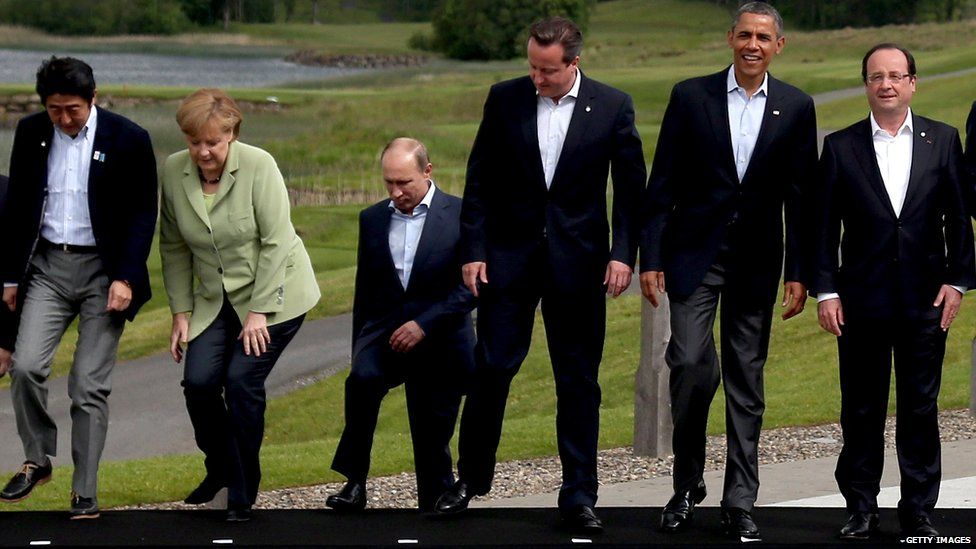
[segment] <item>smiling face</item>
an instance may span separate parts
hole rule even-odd
[[[733,52],[733,63],[737,80],[741,86],[753,82],[760,84],[774,56],[778,55],[785,45],[785,37],[778,36],[775,19],[771,16],[751,13],[743,13],[735,25],[728,33],[728,43]]]
[[[909,67],[907,58],[902,52],[896,49],[882,49],[873,53],[868,59],[866,65],[867,81],[865,85],[869,105],[876,118],[895,117],[904,117],[916,90],[916,77],[908,75]],[[897,83],[892,80],[892,76],[901,78]]]
[[[183,134],[187,143],[190,156],[193,161],[200,169],[207,179],[213,179],[221,175],[229,150],[229,145],[235,138],[233,131],[229,129],[225,130],[221,128],[217,121],[212,118],[194,135]]]
[[[527,47],[527,53],[530,70],[530,76],[540,96],[551,98],[557,101],[572,89],[575,81],[579,60],[578,56],[568,63],[563,60],[565,49],[561,44],[555,43],[545,46],[539,44],[534,38],[530,38]]]

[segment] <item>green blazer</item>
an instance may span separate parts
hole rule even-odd
[[[264,150],[236,141],[231,142],[212,211],[206,211],[197,169],[186,150],[172,154],[164,163],[161,200],[160,249],[164,280],[171,312],[191,312],[189,340],[195,338],[215,320],[221,308],[225,291],[242,323],[248,311],[266,313],[269,326],[303,315],[317,303],[320,293],[308,255],[291,222],[289,198],[282,176],[272,156]]]

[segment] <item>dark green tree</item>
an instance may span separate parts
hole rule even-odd
[[[443,5],[433,18],[435,48],[452,58],[469,60],[478,59],[509,59],[524,53],[528,27],[537,19],[548,16],[563,15],[575,21],[581,28],[585,28],[593,0],[445,0]]]

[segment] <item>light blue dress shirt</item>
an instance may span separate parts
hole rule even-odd
[[[41,237],[52,243],[85,246],[92,246],[96,244],[92,227],[89,208],[88,184],[97,124],[97,110],[93,104],[87,123],[73,139],[55,126],[47,167],[47,188],[48,194],[40,231]]]
[[[403,288],[407,290],[417,249],[434,192],[435,186],[433,181],[429,181],[429,188],[421,202],[413,210],[410,215],[397,210],[392,200],[389,204],[391,215],[389,234],[389,247],[397,275]]]
[[[746,172],[751,159],[762,123],[767,100],[768,86],[768,73],[766,74],[760,87],[751,97],[747,97],[745,89],[738,85],[735,75],[734,66],[729,68],[727,79],[727,99],[730,133],[736,169],[740,184]]]

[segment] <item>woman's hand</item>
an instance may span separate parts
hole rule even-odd
[[[186,313],[177,313],[173,315],[171,337],[171,342],[170,350],[175,362],[180,363],[183,356],[183,347],[187,344],[188,330],[188,317]]]
[[[271,341],[270,335],[267,329],[267,319],[266,314],[249,311],[247,315],[241,332],[237,340],[243,340],[245,354],[258,356],[267,351],[267,346]]]

